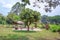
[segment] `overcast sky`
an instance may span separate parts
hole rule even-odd
[[[60,6],[58,6],[50,13],[46,13],[43,8],[44,8],[44,6],[42,6],[46,4],[40,3],[41,4],[37,3],[40,7],[41,6],[40,10],[38,7],[33,7],[32,5],[34,4],[31,4],[35,1],[31,0],[33,1],[30,0],[31,5],[30,6],[28,5],[27,4],[26,8],[29,8],[40,12],[42,16],[43,15],[50,15],[48,16],[60,15]],[[7,15],[8,13],[9,12],[10,12],[12,6],[17,2],[21,2],[21,0],[0,0],[0,13],[4,14],[2,15]]]

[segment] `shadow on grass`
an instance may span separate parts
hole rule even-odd
[[[0,36],[0,40],[60,40],[60,38],[54,38],[52,39],[45,37],[46,38],[38,36],[34,37],[34,35],[20,35],[14,34],[10,34],[6,36]]]
[[[0,36],[0,40],[29,40],[29,38],[25,36],[21,36],[13,35],[11,36]]]
[[[13,30],[13,32],[19,32],[30,33],[35,33],[37,31],[33,31],[21,30]]]
[[[7,36],[0,36],[0,40],[60,40],[60,39],[52,39],[39,37],[32,37],[28,35],[24,36],[14,35],[9,35]]]

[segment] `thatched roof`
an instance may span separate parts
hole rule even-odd
[[[18,24],[23,24],[25,23],[21,21],[17,21]]]

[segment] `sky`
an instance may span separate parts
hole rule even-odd
[[[35,7],[34,8],[32,3],[35,1],[31,0],[30,1],[31,5],[26,5],[26,8],[29,8],[33,10],[37,11],[41,13],[41,15],[46,15],[51,16],[60,15],[60,5],[55,8],[55,9],[52,10],[54,11],[46,13],[43,8],[44,8],[44,6],[46,3],[45,4],[41,3],[40,4],[38,3],[36,4],[42,7],[40,8],[36,7],[38,6]],[[8,11],[9,13],[12,7],[16,2],[20,2],[21,4],[21,0],[0,0],[0,13],[1,13],[6,16],[7,14],[8,16]]]

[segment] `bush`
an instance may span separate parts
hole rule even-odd
[[[60,32],[60,26],[57,31]]]
[[[60,30],[60,25],[51,25],[50,30],[53,32],[59,32]]]

